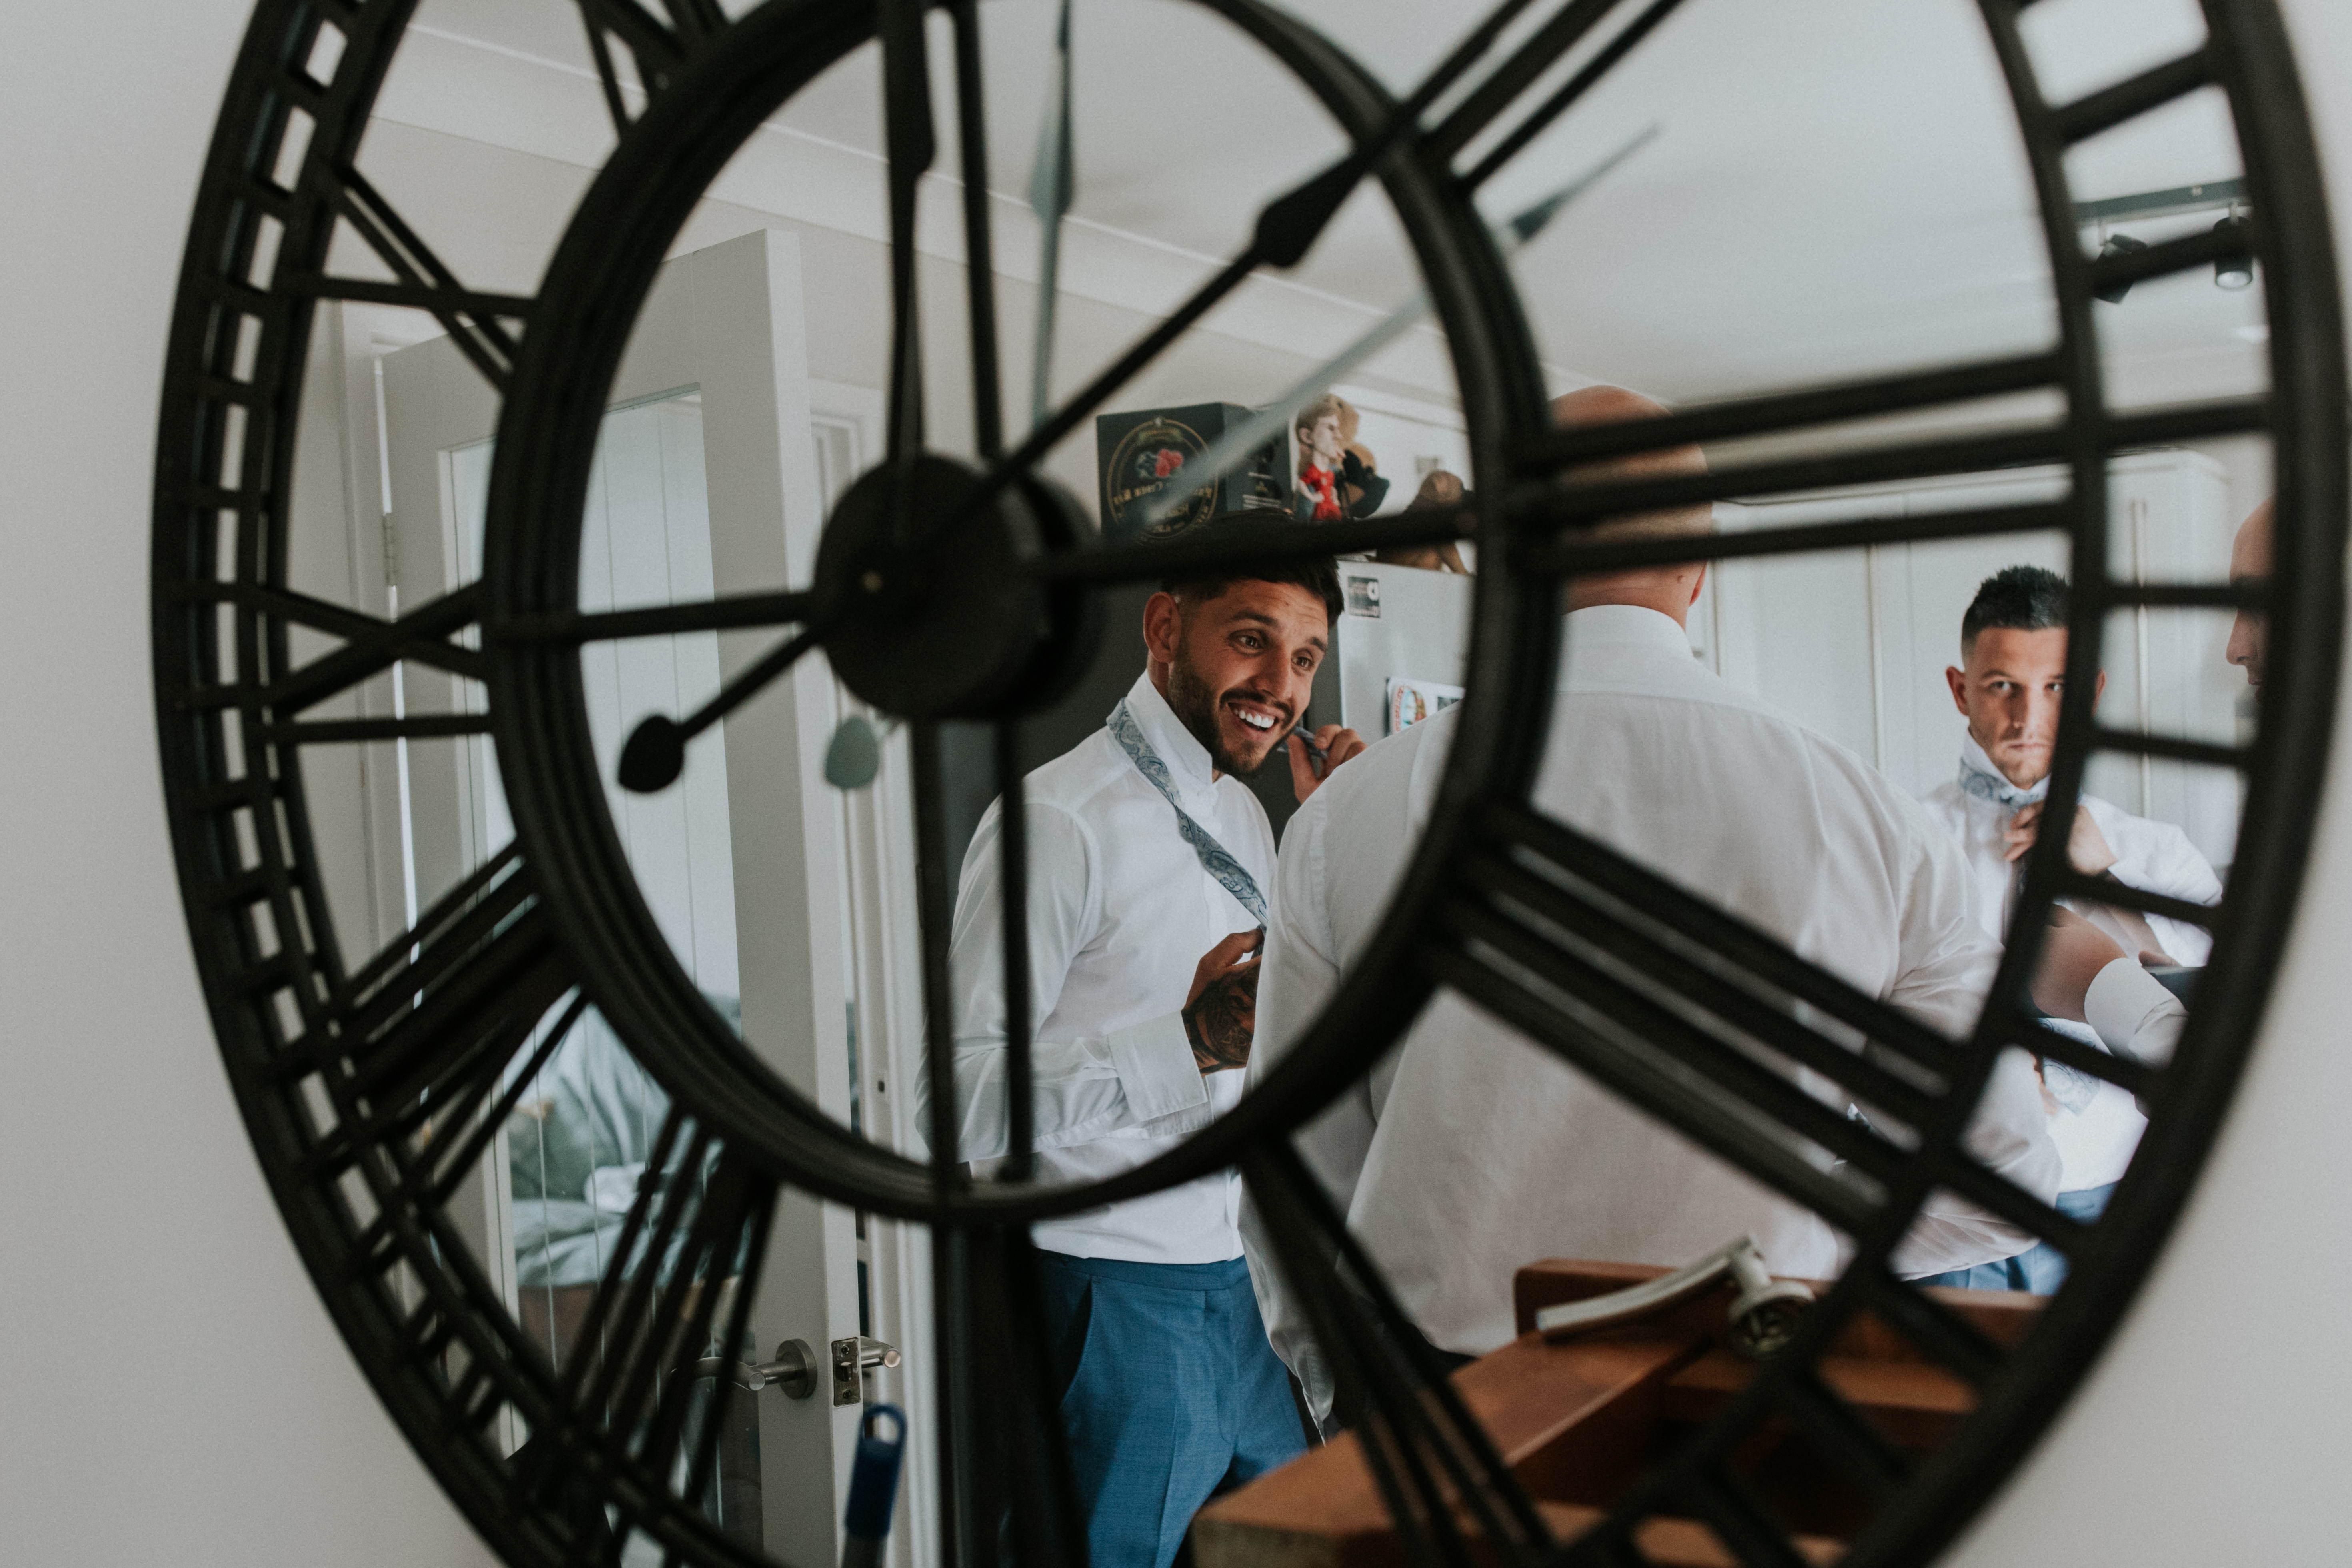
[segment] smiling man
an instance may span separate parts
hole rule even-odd
[[[1097,1181],[1143,1165],[1231,1108],[1240,1098],[1254,1037],[1257,969],[1276,851],[1265,808],[1235,775],[1254,773],[1283,746],[1301,800],[1363,745],[1353,732],[1328,725],[1316,734],[1325,773],[1291,733],[1302,718],[1341,602],[1336,568],[1325,559],[1169,581],[1144,609],[1147,668],[1094,735],[1026,779],[1026,938],[1032,1002],[1036,1173],[1045,1182]],[[1194,1512],[1209,1497],[1294,1457],[1303,1441],[1284,1369],[1267,1345],[1235,1227],[1239,1177],[1228,1171],[1148,1196],[1034,1226],[1071,1449],[1095,1568],[1168,1568]],[[1000,802],[984,816],[963,865],[951,950],[960,1152],[982,1177],[999,1172],[1008,1147]]]
[[[1959,839],[1978,884],[1979,921],[1996,939],[2006,931],[2018,887],[2020,864],[2038,837],[2056,739],[2067,652],[2067,583],[2047,569],[2019,564],[1984,580],[1961,621],[1962,664],[1945,672],[1955,703],[1969,722],[1957,777],[1924,797],[1929,812]],[[2146,1122],[2128,1093],[2056,1062],[2042,1063],[2045,1101],[2063,1166],[2058,1207],[2086,1223],[2099,1216],[2131,1158]],[[2178,826],[2128,814],[2104,799],[2082,795],[2069,837],[2070,858],[2083,874],[2203,904],[2218,900],[2221,889],[2211,867]],[[2157,952],[2172,962],[2201,965],[2210,952],[2211,937],[2199,926],[2084,903],[2076,907],[2129,952]],[[1934,1282],[1974,1288],[2053,1291],[2067,1271],[2063,1256],[2044,1244],[2011,1258],[1950,1273]]]

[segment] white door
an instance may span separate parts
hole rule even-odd
[[[690,746],[680,783],[649,797],[611,784],[623,741],[645,715],[689,712],[779,635],[772,630],[642,637],[583,649],[583,685],[613,817],[649,906],[695,983],[764,1059],[831,1114],[896,1147],[908,1131],[892,1090],[918,1013],[891,985],[912,889],[902,749],[868,795],[847,800],[823,784],[819,765],[846,700],[821,658],[811,658]],[[807,583],[826,503],[866,457],[867,393],[825,386],[812,411],[797,237],[764,230],[676,259],[663,268],[616,378],[592,471],[583,533],[582,608],[655,606]],[[483,1163],[478,1245],[526,1329],[560,1360],[593,1292],[668,1102],[591,1010],[558,1047]],[[804,1340],[824,1362],[830,1342],[866,1334],[902,1348],[902,1367],[866,1378],[862,1394],[904,1405],[918,1436],[929,1435],[928,1270],[916,1237],[791,1193],[781,1204],[741,1357],[766,1360],[784,1340]],[[385,355],[381,384],[392,569],[412,604],[476,576],[497,402],[488,386],[445,338]],[[793,1562],[833,1562],[860,1405],[836,1405],[823,1370],[814,1397],[794,1401],[775,1388],[733,1402],[743,1421],[723,1436],[713,1510],[727,1530]],[[426,903],[511,837],[490,745],[479,736],[403,745],[399,874]],[[412,711],[460,710],[476,700],[459,683],[412,667],[398,676]],[[893,1562],[914,1564],[931,1531],[919,1505],[894,1530]],[[909,1444],[909,1499],[928,1497],[929,1445]]]

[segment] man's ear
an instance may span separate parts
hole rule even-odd
[[[2105,670],[2102,669],[2097,672],[2094,686],[2093,704],[2095,705],[2103,694],[2106,678]]]
[[[1153,664],[1162,666],[1172,664],[1180,639],[1182,608],[1171,594],[1162,590],[1153,595],[1144,606],[1143,633],[1149,660]]]
[[[1969,716],[1969,707],[1966,696],[1966,674],[1960,668],[1948,666],[1945,673],[1947,681],[1957,708],[1963,716]]]
[[[1687,605],[1694,606],[1697,598],[1703,591],[1706,580],[1707,567],[1706,563],[1699,563],[1693,582]]]

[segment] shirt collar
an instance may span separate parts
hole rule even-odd
[[[1195,796],[1213,791],[1215,782],[1213,763],[1208,751],[1184,725],[1152,682],[1148,670],[1139,676],[1125,700],[1147,743],[1167,766],[1172,781],[1183,794]]]
[[[1964,735],[1958,770],[1958,784],[1963,793],[2014,810],[2044,798],[2050,783],[2047,775],[2029,790],[2018,787],[2003,774],[1972,734]]]
[[[1573,611],[1564,618],[1565,634],[1570,647],[1628,647],[1671,653],[1685,662],[1691,661],[1692,648],[1686,629],[1666,614],[1636,605],[1599,605]]]

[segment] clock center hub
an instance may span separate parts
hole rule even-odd
[[[824,645],[835,672],[856,695],[886,712],[915,719],[983,719],[1034,707],[1062,637],[1056,592],[1036,575],[1033,563],[1069,531],[1065,503],[1033,485],[1013,484],[985,500],[982,475],[955,459],[927,453],[904,463],[885,462],[857,479],[837,506],[820,543],[815,577],[826,620]]]

